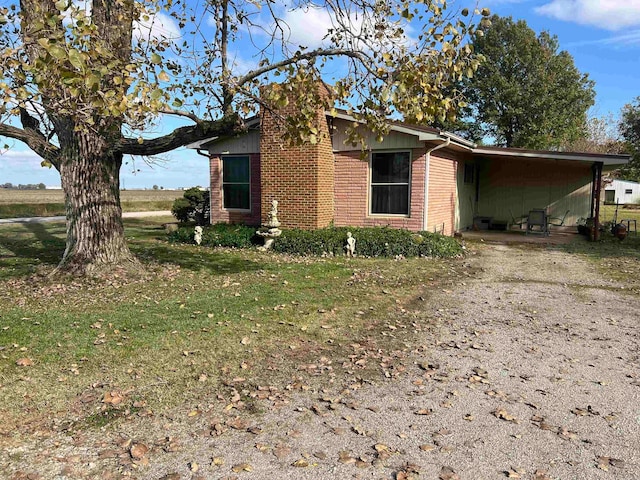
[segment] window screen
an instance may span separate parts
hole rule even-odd
[[[371,163],[371,214],[409,214],[410,157],[410,152],[373,152]]]
[[[223,202],[224,208],[231,209],[241,209],[250,210],[250,160],[248,156],[225,156],[222,161],[223,165]]]

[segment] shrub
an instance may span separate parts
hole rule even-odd
[[[375,257],[393,257],[401,255],[407,257],[423,256],[440,257],[449,257],[457,255],[463,252],[461,246],[455,239],[428,232],[420,232],[416,233],[405,230],[383,227],[369,228],[347,227],[332,227],[315,230],[286,229],[273,245],[273,249],[278,252],[302,255],[342,255],[346,244],[347,232],[350,231],[356,239],[356,254],[360,256]]]
[[[251,247],[252,245],[261,243],[261,239],[255,234],[257,228],[240,225],[234,225],[222,223],[204,227],[201,245],[211,247],[222,247],[245,248]],[[179,243],[187,243],[194,244],[194,227],[181,227],[177,230],[168,234],[168,238],[170,242]]]
[[[452,257],[462,253],[462,247],[455,239],[430,232],[415,232],[384,227],[367,228],[351,227],[332,227],[316,230],[285,229],[272,245],[275,252],[297,255],[344,255],[347,236],[347,232],[351,231],[356,240],[356,255],[367,257],[394,257],[398,256],[411,257],[419,256],[432,257]],[[243,248],[262,244],[262,238],[256,235],[256,227],[251,227],[221,223],[204,228],[202,245],[213,247],[217,246]],[[171,242],[193,243],[193,227],[183,227],[167,235]]]
[[[191,221],[195,221],[197,225],[205,225],[209,223],[210,201],[209,191],[204,191],[197,187],[193,187],[184,191],[183,198],[179,198],[174,201],[171,211],[178,221],[185,223]]]

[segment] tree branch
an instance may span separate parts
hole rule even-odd
[[[225,137],[234,135],[243,131],[243,127],[240,118],[236,115],[232,115],[218,120],[205,122],[201,121],[197,125],[181,127],[166,135],[149,140],[145,139],[140,143],[137,139],[123,138],[120,142],[119,150],[124,154],[149,156],[161,154],[197,141],[212,137]]]
[[[0,135],[18,140],[24,143],[42,158],[58,168],[59,147],[49,143],[41,133],[30,128],[22,129],[5,124],[0,124]]]
[[[353,58],[360,61],[366,68],[371,60],[366,54],[362,52],[339,48],[333,48],[331,49],[318,49],[311,51],[297,54],[290,58],[256,69],[237,79],[236,84],[241,86],[263,74],[267,73],[273,70],[296,63],[302,60],[306,60],[314,58],[330,56],[343,56]],[[371,69],[369,72],[374,73]]]
[[[185,111],[177,110],[169,108],[165,108],[159,111],[159,113],[168,115],[172,115],[181,116],[189,119],[193,121],[197,124],[203,123],[203,120],[196,115],[192,113]]]

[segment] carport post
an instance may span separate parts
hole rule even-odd
[[[592,165],[593,175],[593,184],[592,207],[593,229],[590,233],[590,237],[592,241],[598,241],[600,237],[600,233],[599,229],[600,225],[599,217],[600,211],[600,202],[602,178],[603,162],[597,162]]]

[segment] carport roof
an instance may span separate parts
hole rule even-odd
[[[605,166],[615,167],[627,164],[630,159],[630,155],[624,154],[610,154],[594,153],[574,152],[558,151],[532,150],[513,148],[483,146],[472,148],[473,154],[479,156],[493,156],[519,158],[561,160],[586,162],[591,163],[597,162],[601,163]]]

